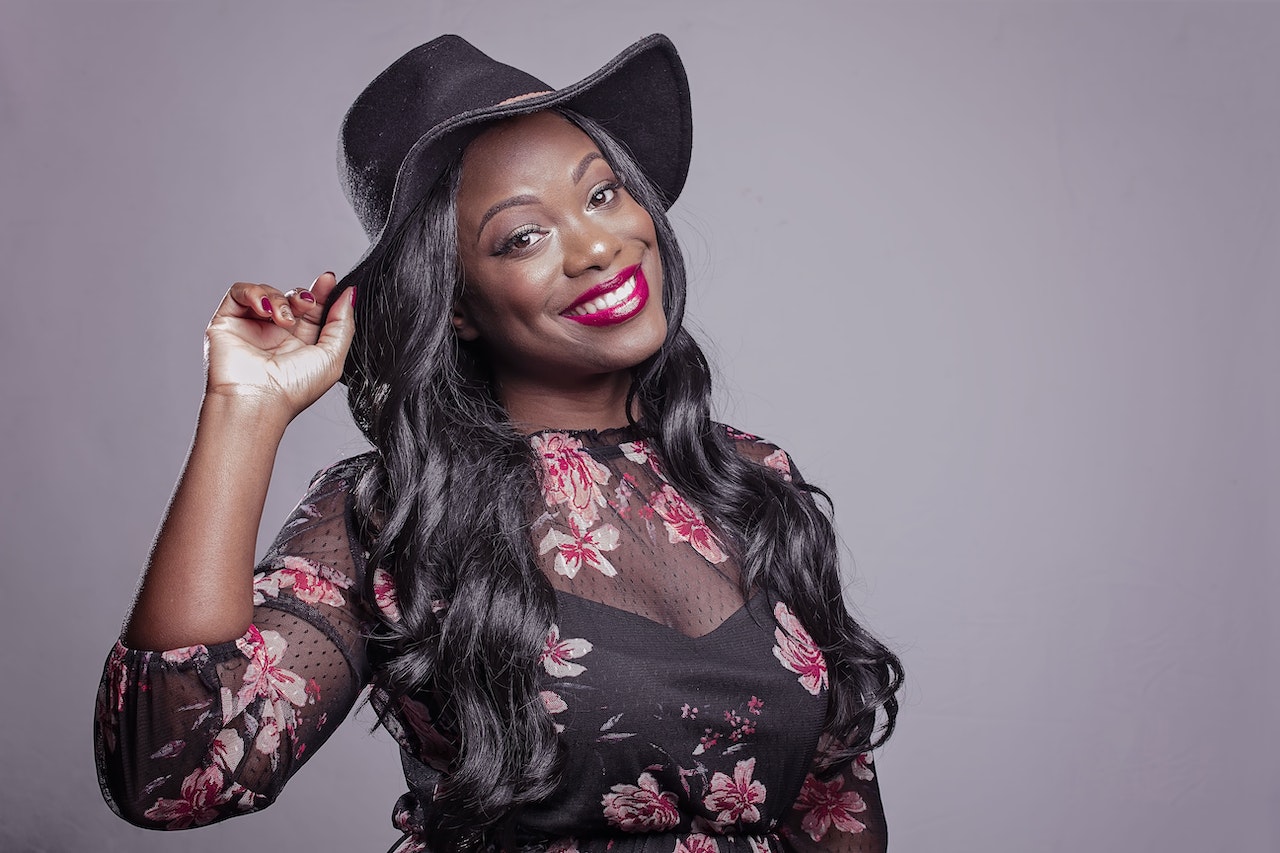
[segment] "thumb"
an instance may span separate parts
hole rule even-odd
[[[355,316],[356,286],[351,286],[344,292],[340,293],[330,306],[326,319],[316,342],[317,346],[332,356],[340,367],[344,363],[355,332]]]

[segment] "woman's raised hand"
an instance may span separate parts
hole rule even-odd
[[[322,324],[324,307],[337,284],[335,274],[327,272],[318,277],[310,288],[283,292],[269,285],[237,282],[229,290],[206,329],[206,396],[224,396],[267,407],[291,419],[319,398],[338,381],[355,330],[354,311],[355,287],[340,295]]]

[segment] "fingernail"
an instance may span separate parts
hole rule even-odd
[[[301,299],[308,302],[315,302],[315,298],[310,291],[306,290],[301,290],[298,295]]]
[[[353,285],[350,290],[350,305],[354,306],[356,302],[356,292],[357,294],[356,286]]]
[[[272,313],[272,306],[270,301],[268,297],[263,297],[261,301],[262,307],[265,312],[269,314]]]
[[[331,276],[335,278],[336,281],[337,277],[335,273],[331,271],[326,271],[326,272],[321,275],[327,275]]]

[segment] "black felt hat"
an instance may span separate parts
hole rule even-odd
[[[564,106],[597,121],[625,146],[670,206],[683,188],[689,165],[692,136],[689,91],[684,68],[671,41],[659,33],[637,41],[589,77],[558,90],[522,71],[494,60],[457,35],[444,35],[407,52],[370,83],[346,114],[341,130],[339,159],[344,189],[372,245],[335,291],[366,283],[397,230],[455,157],[493,120]]]

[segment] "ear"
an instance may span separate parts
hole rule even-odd
[[[479,339],[479,330],[475,325],[468,310],[460,299],[454,305],[451,321],[457,336],[460,340],[470,342]]]

